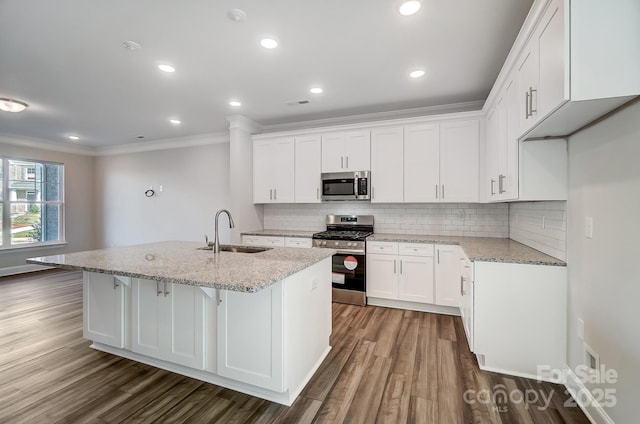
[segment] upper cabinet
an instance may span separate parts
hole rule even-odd
[[[322,151],[320,135],[311,135],[307,136],[295,136],[295,166],[294,199],[295,203],[320,203],[321,165],[321,153]]]
[[[294,137],[280,138],[254,141],[253,150],[254,174],[253,173],[254,189],[254,203],[294,203],[294,178],[295,174],[294,169]]]
[[[471,119],[438,123],[410,125],[405,127],[381,128],[372,130],[371,152],[372,202],[477,202],[479,197],[479,119]]]
[[[530,138],[566,136],[640,94],[640,37],[640,19],[636,0],[623,0],[612,2],[553,0],[536,0],[513,49],[505,64],[504,76],[508,75],[512,66],[517,80],[517,94],[518,137]],[[488,103],[494,105],[504,87],[505,78],[499,78],[490,94]]]
[[[343,132],[331,133],[322,135],[322,172],[369,171],[371,167],[370,160],[370,130],[362,130],[360,131]]]

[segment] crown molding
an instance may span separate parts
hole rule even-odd
[[[242,115],[234,115],[226,117],[226,118],[229,123],[229,129],[241,129],[253,134],[259,133],[263,130],[263,126],[257,122],[253,120]]]
[[[181,148],[207,145],[225,143],[229,143],[229,135],[227,131],[221,132],[195,135],[189,136],[172,138],[151,140],[113,146],[107,146],[94,148],[94,156],[105,156],[145,152]]]
[[[48,141],[50,140],[32,138],[7,134],[0,135],[0,143],[18,146],[45,150],[79,155],[90,156],[94,155],[95,151],[94,147],[71,144],[65,144],[58,142]]]
[[[435,106],[424,107],[356,115],[296,122],[281,124],[263,125],[263,133],[280,132],[300,130],[323,127],[355,125],[358,124],[370,124],[379,121],[398,120],[403,119],[425,117],[425,116],[474,111],[480,110],[484,104],[484,100],[475,101]]]

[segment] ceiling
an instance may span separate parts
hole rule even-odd
[[[485,100],[530,7],[532,0],[422,0],[422,9],[413,16],[400,16],[396,0],[172,0],[26,0],[0,0],[0,96],[28,102],[30,108],[20,113],[0,112],[0,134],[47,140],[56,143],[72,143],[68,135],[80,137],[74,143],[87,146],[111,146],[142,141],[137,136],[150,140],[219,132],[228,129],[227,115],[243,115],[265,125],[272,125]],[[276,36],[280,46],[270,51],[260,46],[259,40],[266,35]],[[246,20],[234,23],[226,14],[233,7],[246,11]],[[428,75],[417,79],[409,78],[408,72],[423,67]],[[157,64],[170,63],[177,69],[174,73],[160,72]],[[131,39],[143,47],[132,52],[121,45]],[[312,85],[324,88],[323,94],[310,94]],[[231,99],[242,101],[241,108],[228,106]],[[297,100],[309,100],[305,105],[286,104]],[[171,118],[182,120],[178,126],[168,122]]]

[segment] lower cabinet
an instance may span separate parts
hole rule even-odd
[[[456,245],[435,245],[435,252],[436,256],[435,267],[435,303],[438,305],[454,307],[459,307],[461,298],[460,289],[460,278],[461,272],[460,268],[461,260],[461,248]]]
[[[199,287],[190,285],[166,283],[143,279],[134,279],[132,287],[132,351],[141,354],[197,369],[204,369],[204,342],[205,336],[204,331],[205,303],[206,295]]]
[[[310,248],[312,247],[312,239],[307,237],[292,237],[270,236],[244,235],[242,237],[242,244],[249,246],[274,247]]]
[[[218,292],[217,325],[218,344],[217,351],[217,373],[221,376],[279,392],[284,392],[284,374],[283,353],[284,349],[283,326],[283,290],[282,283],[277,283],[256,293],[245,293],[222,290]]]
[[[123,349],[125,338],[125,328],[124,309],[126,287],[130,285],[130,278],[94,272],[84,272],[83,277],[83,337],[103,344]]]
[[[469,347],[472,352],[474,351],[474,294],[473,271],[473,263],[464,255],[462,259],[462,271],[460,279],[460,292],[461,298],[460,309],[463,326],[468,341]]]
[[[423,244],[383,242],[368,242],[367,247],[369,252],[379,252],[367,254],[367,296],[386,299],[399,300],[422,303],[434,303],[434,287],[433,272],[434,268],[433,245]]]

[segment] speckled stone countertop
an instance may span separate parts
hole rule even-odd
[[[27,259],[27,263],[46,265],[62,268],[99,272],[110,274],[157,280],[165,282],[194,285],[241,292],[256,292],[286,277],[296,273],[334,254],[335,250],[327,249],[273,248],[260,253],[240,253],[222,252],[215,254],[209,250],[197,250],[204,244],[196,242],[167,241],[140,245],[31,258]]]
[[[282,237],[290,237],[307,238],[311,238],[313,234],[320,231],[309,231],[287,230],[272,230],[266,229],[264,230],[259,230],[246,232],[242,232],[241,235],[271,236]]]
[[[544,265],[561,266],[566,266],[565,262],[510,239],[502,238],[458,237],[422,235],[394,234],[385,234],[377,233],[368,237],[366,241],[377,241],[444,244],[449,244],[460,245],[463,249],[465,253],[471,261],[498,262]]]

